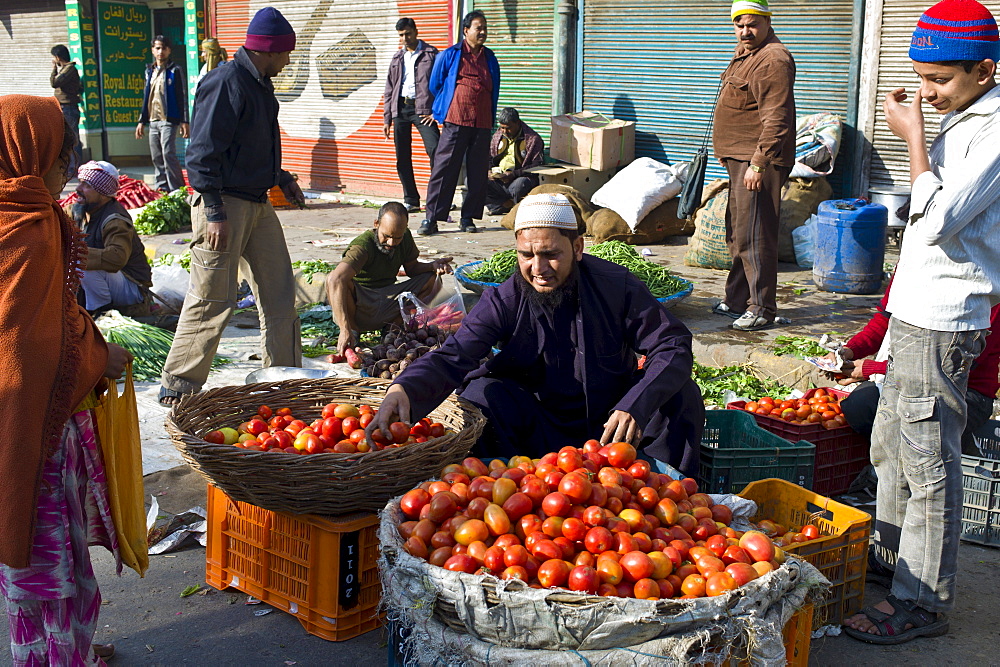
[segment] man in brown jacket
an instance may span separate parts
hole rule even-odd
[[[82,86],[79,74],[76,68],[76,63],[72,61],[67,47],[62,44],[56,44],[51,50],[53,69],[50,75],[50,84],[54,91],[54,95],[60,104],[64,117],[69,125],[75,129],[79,126],[81,115],[80,107]],[[82,150],[78,141],[74,149],[76,160],[75,164],[71,166],[69,174],[75,175],[76,168],[82,161]]]
[[[390,62],[384,97],[384,135],[388,139],[392,130],[396,157],[397,172],[404,190],[404,203],[410,213],[420,209],[420,198],[415,181],[412,162],[412,126],[416,127],[419,132],[432,167],[440,132],[432,114],[433,97],[429,90],[429,80],[438,49],[417,38],[417,26],[411,17],[399,18],[395,26],[400,38],[400,48]]]
[[[733,329],[751,331],[770,327],[777,321],[776,306],[778,228],[781,190],[794,163],[795,119],[794,95],[795,65],[792,56],[773,32],[767,0],[734,0],[731,13],[738,44],[734,56],[724,73],[714,116],[714,153],[728,172],[730,183],[729,201],[726,215],[727,239],[733,262],[727,281],[724,299],[713,307],[713,312],[734,318]]]
[[[148,289],[152,286],[151,269],[146,259],[144,246],[135,229],[128,211],[115,199],[119,184],[118,170],[108,162],[90,161],[80,166],[78,175],[80,182],[77,188],[78,199],[73,208],[73,217],[79,222],[86,237],[88,253],[81,285],[85,298],[84,307],[94,315],[113,308],[120,309],[141,303],[145,300]]]

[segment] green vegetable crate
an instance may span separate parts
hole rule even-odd
[[[763,479],[774,478],[782,479],[806,488],[811,488],[814,474],[815,445],[804,441],[792,443],[759,427],[752,416],[744,412],[733,410],[707,410],[700,452],[699,488],[706,493],[738,493],[749,483]]]

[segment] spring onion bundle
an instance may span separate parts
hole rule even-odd
[[[122,315],[117,311],[112,310],[101,316],[96,323],[105,339],[126,349],[133,355],[133,378],[137,381],[150,381],[159,380],[165,362],[173,341],[173,333],[160,328],[140,323],[133,319]],[[217,355],[213,361],[213,368],[229,362],[225,359]]]

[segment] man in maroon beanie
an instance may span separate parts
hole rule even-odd
[[[301,361],[300,321],[294,308],[294,280],[282,228],[268,198],[268,190],[278,184],[290,202],[304,204],[303,195],[291,174],[281,168],[278,108],[272,81],[288,63],[296,38],[291,26],[278,10],[267,6],[256,13],[247,30],[246,41],[233,58],[209,72],[197,87],[187,158],[188,179],[196,192],[192,215],[193,234],[190,287],[183,306],[173,344],[162,373],[160,403],[174,405],[182,394],[198,392],[207,378],[220,339],[236,304],[239,260],[245,260],[250,270],[248,279],[260,310],[263,366],[299,366]]]

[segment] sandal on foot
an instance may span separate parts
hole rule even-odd
[[[160,404],[167,407],[172,407],[177,405],[185,394],[184,393],[161,386],[160,389],[158,399]],[[177,399],[175,400],[167,400],[169,399]]]
[[[713,314],[723,315],[734,319],[740,318],[740,314],[734,311],[723,301],[719,301],[714,304],[711,310]]]
[[[948,633],[949,623],[946,616],[923,609],[911,601],[904,601],[890,595],[885,599],[895,609],[891,615],[871,607],[864,608],[861,613],[869,619],[877,630],[876,634],[844,626],[844,632],[853,638],[872,644],[883,645],[901,644],[920,637],[935,637]],[[904,629],[907,624],[913,625],[910,629]]]
[[[866,581],[872,583],[876,584],[888,589],[891,589],[892,584],[895,572],[878,561],[875,555],[874,547],[869,547],[866,577]]]

